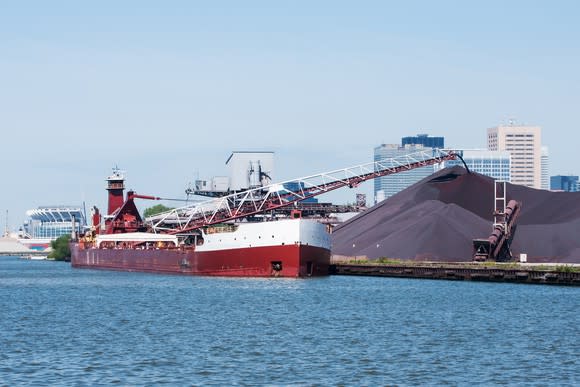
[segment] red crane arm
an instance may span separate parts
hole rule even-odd
[[[444,161],[456,159],[460,156],[454,151],[430,150],[422,151],[394,158],[387,159],[357,166],[297,179],[241,192],[189,206],[179,208],[153,216],[147,219],[151,224],[154,231],[174,234],[187,232],[206,226],[249,216],[291,205],[296,202],[344,187],[355,187],[365,181],[384,176],[440,163]],[[287,188],[287,182],[299,188],[292,190]]]

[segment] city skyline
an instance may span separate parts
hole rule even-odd
[[[180,198],[189,181],[225,173],[225,160],[232,150],[273,150],[276,154],[277,180],[285,180],[372,161],[373,148],[382,143],[398,143],[402,137],[425,133],[445,137],[447,148],[485,148],[487,128],[507,123],[514,117],[519,123],[542,127],[542,144],[550,148],[550,175],[580,175],[579,167],[568,158],[572,147],[580,142],[580,132],[576,130],[575,110],[580,100],[578,66],[580,33],[575,19],[580,7],[571,1],[545,7],[542,2],[487,2],[478,6],[451,2],[400,4],[365,2],[355,5],[339,2],[298,2],[288,6],[257,2],[201,5],[178,1],[170,6],[148,2],[105,2],[90,5],[68,2],[0,4],[0,83],[0,122],[4,144],[0,157],[10,188],[2,190],[0,209],[9,211],[9,225],[15,229],[24,219],[26,210],[40,206],[66,204],[105,207],[104,180],[115,165],[127,171],[127,185],[140,193]],[[340,196],[354,202],[355,190],[347,190]],[[372,182],[359,189],[371,198]]]

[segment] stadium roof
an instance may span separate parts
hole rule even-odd
[[[26,215],[32,219],[37,220],[43,222],[71,222],[73,215],[76,220],[82,223],[86,222],[85,221],[84,214],[80,207],[55,206],[53,207],[40,207],[36,209],[33,209],[26,211]]]

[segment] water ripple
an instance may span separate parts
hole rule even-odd
[[[343,385],[486,385],[493,384],[580,385],[580,334],[579,321],[580,299],[577,288],[377,278],[335,277],[308,280],[199,278],[71,269],[69,264],[20,260],[2,257],[0,261],[0,385],[270,385],[310,386]]]

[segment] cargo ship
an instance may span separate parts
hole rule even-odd
[[[289,218],[276,219],[275,210],[295,204],[321,194],[345,187],[353,188],[365,181],[459,158],[458,152],[433,149],[389,159],[385,159],[352,167],[336,170],[276,184],[251,184],[247,187],[229,189],[225,195],[206,202],[174,209],[143,221],[134,203],[134,199],[162,199],[129,191],[125,199],[124,176],[117,170],[107,179],[108,211],[103,222],[96,208],[93,214],[91,230],[79,239],[73,236],[71,244],[72,267],[215,276],[295,277],[328,275],[331,242],[327,226],[312,219],[303,219],[298,211],[292,210]],[[258,162],[256,182],[269,175],[262,173]],[[248,178],[256,171],[251,162]]]
[[[302,277],[327,275],[330,262],[330,236],[325,225],[314,220],[297,217],[258,222],[242,221],[214,224],[199,228],[187,234],[153,233],[142,219],[134,203],[135,198],[152,198],[129,191],[124,199],[124,176],[117,171],[107,179],[108,201],[108,213],[102,221],[98,209],[93,209],[93,228],[86,234],[71,241],[71,265],[75,268],[83,268],[191,275],[246,277]]]

